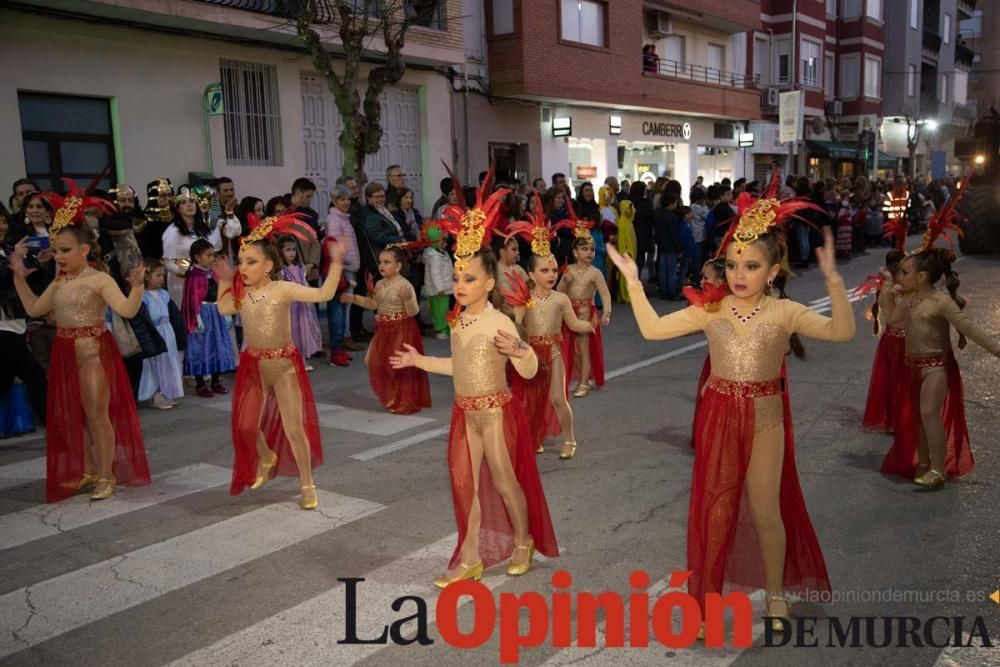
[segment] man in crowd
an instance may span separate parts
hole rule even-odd
[[[391,211],[395,211],[399,209],[399,205],[400,191],[406,186],[405,175],[400,165],[390,165],[386,171],[386,179],[387,183],[386,192],[386,208]]]

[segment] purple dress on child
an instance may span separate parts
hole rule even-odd
[[[316,308],[314,303],[294,302],[291,307],[291,316],[292,338],[304,359],[308,359],[314,354],[322,350],[322,337]],[[283,268],[282,272],[284,280],[304,285],[308,284],[305,278],[304,265],[293,265]]]

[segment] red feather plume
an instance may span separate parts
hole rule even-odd
[[[958,192],[933,215],[928,222],[927,228],[919,248],[911,254],[916,254],[934,248],[937,239],[944,238],[949,248],[954,250],[954,241],[950,233],[954,232],[958,237],[962,237],[965,233],[957,224],[959,214],[956,208],[958,203],[968,188],[971,173],[965,176],[960,183]]]
[[[516,273],[511,273],[508,277],[510,284],[510,289],[506,289],[502,290],[503,297],[508,304],[515,307],[532,307],[532,302],[530,290],[522,277]]]
[[[711,312],[717,311],[719,304],[725,296],[729,295],[730,291],[727,284],[716,285],[704,279],[701,284],[700,288],[689,286],[684,287],[682,291],[690,306],[694,306],[701,307]]]
[[[493,230],[499,220],[500,206],[510,192],[506,187],[491,193],[494,169],[491,165],[485,179],[476,192],[476,200],[474,208],[482,211],[486,217],[482,227],[486,230],[482,242],[483,247],[488,247],[492,239]],[[458,178],[447,164],[443,163],[447,172],[452,179],[457,203],[444,208],[439,224],[444,231],[457,237],[463,228],[463,218],[469,209],[465,204],[464,190]]]

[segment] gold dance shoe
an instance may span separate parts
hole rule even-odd
[[[791,621],[790,611],[788,601],[784,594],[780,593],[768,593],[766,601],[766,615],[769,617],[768,622],[770,623],[772,632],[781,633],[785,631],[784,626],[780,619],[784,619],[787,621]],[[775,613],[771,611],[771,606],[772,602],[781,603],[784,609],[784,613]]]
[[[273,457],[270,463],[263,464],[260,466],[261,474],[257,476],[253,484],[248,487],[252,490],[256,490],[260,488],[268,481],[273,478],[276,471],[276,466],[278,459],[277,454],[273,454]]]
[[[920,463],[916,465],[914,472],[913,480],[916,484],[916,480],[921,477],[925,474],[930,470],[930,464],[926,463]]]
[[[116,483],[114,479],[102,479],[96,479],[95,489],[89,496],[91,500],[101,500],[106,499],[112,496],[114,492]]]
[[[539,454],[544,453],[544,446],[540,444],[537,448],[536,450],[536,454]]]
[[[460,563],[463,570],[453,576],[444,575],[434,580],[434,585],[442,589],[446,588],[450,584],[459,581],[468,580],[479,581],[482,577],[484,568],[482,560],[470,566],[464,563]]]
[[[97,474],[89,473],[85,473],[81,479],[78,485],[77,489],[82,490],[87,487],[95,485],[98,480]]]
[[[559,457],[560,459],[565,460],[572,459],[575,455],[577,444],[575,440],[573,441],[568,441],[564,442],[563,449],[560,450]]]
[[[592,388],[590,383],[582,383],[578,384],[572,393],[574,397],[583,397],[587,396],[590,392]]]
[[[305,510],[310,510],[318,508],[318,501],[315,484],[301,487],[302,496],[300,500],[300,507]]]
[[[531,569],[533,556],[535,552],[533,541],[527,545],[515,545],[514,551],[521,550],[528,550],[528,558],[526,562],[522,563],[518,563],[510,562],[507,569],[507,574],[511,576],[520,576],[525,574]]]
[[[945,473],[937,471],[931,468],[924,474],[914,479],[914,483],[932,490],[941,489],[944,485],[947,477]]]

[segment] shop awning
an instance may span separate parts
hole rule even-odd
[[[879,150],[878,164],[878,168],[883,169],[894,169],[897,165],[897,157]]]
[[[858,149],[857,144],[814,140],[807,140],[807,145],[811,153],[816,156],[839,160],[859,160],[862,156]],[[887,153],[879,151],[878,156],[878,168],[895,168],[897,158]]]

